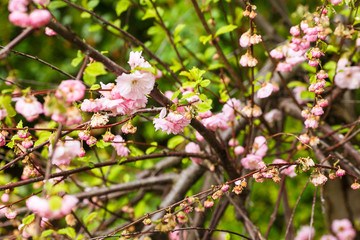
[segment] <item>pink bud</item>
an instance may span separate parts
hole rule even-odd
[[[336,172],[336,175],[339,177],[341,177],[345,175],[346,174],[345,170],[339,168]]]
[[[49,23],[51,19],[52,16],[48,10],[41,9],[37,9],[31,12],[29,17],[30,19],[30,25],[35,28],[38,28],[43,26]]]
[[[24,12],[17,11],[13,11],[9,16],[9,21],[15,25],[22,27],[26,27],[30,25],[30,19],[28,14]]]

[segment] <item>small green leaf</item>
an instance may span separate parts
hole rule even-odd
[[[199,41],[200,39],[200,42],[204,45],[212,39],[212,36],[210,35],[206,36],[202,35],[204,36],[200,36]]]
[[[54,10],[58,8],[61,8],[66,6],[68,5],[64,2],[59,0],[54,0],[56,1],[51,1],[49,5],[48,4],[48,9],[50,10]]]
[[[35,216],[36,215],[32,214],[30,215],[29,215],[26,217],[22,219],[22,223],[25,225],[27,225],[33,222],[35,218]]]
[[[66,227],[68,228],[64,228],[57,231],[60,234],[66,235],[73,239],[76,237],[76,233],[74,228],[70,227]]]
[[[181,143],[184,142],[185,139],[181,136],[177,135],[179,136],[175,136],[169,139],[167,145],[167,147],[172,149],[174,148]]]
[[[52,134],[51,132],[47,131],[41,131],[39,135],[38,140],[34,143],[34,147],[35,147],[41,144],[50,139],[50,137]]]
[[[181,92],[180,88],[179,90],[175,91],[172,97],[171,96],[171,100],[172,102],[175,98],[179,97],[178,96]]]
[[[136,156],[140,156],[144,155],[144,152],[138,148],[132,145],[130,145],[129,148],[130,152],[131,151],[130,155],[136,157]]]
[[[156,18],[157,14],[156,16],[156,13],[154,9],[147,9],[144,15],[141,20],[145,20],[151,18]]]
[[[17,128],[23,128],[23,124],[22,120],[20,120],[16,127]]]
[[[42,237],[47,237],[53,233],[55,231],[53,229],[50,229],[42,231],[41,236]]]
[[[203,79],[200,83],[200,86],[205,87],[206,87],[212,82],[210,80],[206,79],[204,81]]]
[[[309,85],[300,81],[292,81],[288,83],[287,86],[289,88],[293,88],[299,86],[303,86],[307,88],[308,86]]]
[[[97,76],[99,75],[103,75],[107,74],[106,69],[105,71],[104,65],[100,62],[95,62],[91,64],[90,64],[86,67],[85,72],[87,72],[89,74]]]
[[[117,16],[120,16],[123,12],[127,11],[127,10],[131,4],[131,1],[129,0],[120,0],[116,5],[115,11],[116,11]]]
[[[91,90],[93,91],[101,88],[102,87],[98,84],[95,84],[91,86],[90,89]]]
[[[0,105],[2,105],[6,110],[9,117],[14,117],[16,115],[16,111],[14,109],[11,104],[11,96],[9,95],[2,95],[4,96],[0,96]]]
[[[146,153],[145,151],[146,154],[150,154],[154,152],[157,148],[158,147],[148,147],[150,148],[146,149]]]
[[[62,204],[62,198],[59,196],[52,196],[49,201],[50,209],[51,210],[53,211],[58,210],[61,208]]]
[[[84,218],[84,224],[87,225],[91,222],[98,216],[98,212],[93,212],[91,213]]]
[[[236,29],[237,27],[238,29],[238,26],[230,24],[231,25],[227,25],[220,28],[216,31],[214,38],[222,34],[230,32]]]
[[[83,76],[84,82],[89,85],[92,85],[96,83],[96,76],[94,75],[88,74],[90,73],[85,72]]]

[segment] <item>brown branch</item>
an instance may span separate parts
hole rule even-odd
[[[33,27],[29,27],[25,29],[16,37],[9,43],[0,51],[0,59],[7,57],[7,56],[12,48],[13,48],[26,38],[34,29]]]

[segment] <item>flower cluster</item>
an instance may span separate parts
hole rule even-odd
[[[41,198],[37,196],[33,196],[29,198],[26,202],[26,205],[28,209],[37,214],[41,217],[49,219],[58,219],[63,217],[71,212],[72,208],[74,208],[78,202],[78,200],[75,196],[69,195],[64,195],[66,196],[62,197],[61,206],[59,209],[52,209],[52,206],[50,205],[50,201],[49,199]]]
[[[8,10],[11,12],[9,16],[9,21],[15,25],[22,27],[30,27],[39,28],[49,23],[52,17],[50,12],[48,10],[42,9],[37,9],[33,10],[30,14],[27,13],[28,9],[29,0],[10,0],[8,6]],[[47,5],[49,2],[49,0],[33,0],[34,4]]]
[[[81,146],[80,142],[71,138],[67,136],[66,138],[65,136],[65,141],[58,141],[56,145],[55,151],[53,151],[53,147],[51,144],[49,147],[49,157],[52,156],[52,164],[59,166],[67,166],[70,164],[71,160],[77,156],[81,153]]]
[[[254,139],[254,141],[251,153],[250,153],[245,156],[246,157],[241,159],[241,163],[244,168],[247,169],[253,170],[255,169],[259,169],[259,164],[264,162],[262,160],[266,153],[268,149],[267,143],[265,137],[261,136],[259,136]]]

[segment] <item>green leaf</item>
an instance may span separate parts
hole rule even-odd
[[[310,100],[315,98],[315,94],[314,92],[304,91],[302,92],[301,93],[301,98],[304,99],[310,99]]]
[[[148,154],[150,154],[154,152],[157,148],[158,147],[148,147],[150,148],[146,149],[145,153]]]
[[[64,228],[57,231],[60,234],[66,235],[73,239],[76,237],[76,233],[74,228],[70,227],[66,227],[68,228]]]
[[[68,5],[64,2],[59,0],[54,0],[56,1],[51,1],[49,5],[48,4],[48,9],[50,10],[54,10],[58,8],[66,7]]]
[[[196,105],[198,108],[200,112],[205,112],[212,109],[212,100],[210,99],[205,100],[207,101],[197,103]]]
[[[90,73],[85,72],[83,76],[84,82],[89,85],[92,85],[96,83],[96,76],[94,75],[88,74]]]
[[[105,71],[104,65],[100,62],[95,62],[91,64],[90,64],[86,67],[85,72],[86,72],[91,75],[97,76],[99,75],[103,75],[107,74],[106,69]]]
[[[16,111],[14,109],[11,104],[11,96],[9,95],[2,95],[4,96],[0,96],[0,105],[2,105],[6,110],[9,117],[14,117],[16,115]]]
[[[85,216],[84,220],[84,224],[87,225],[92,221],[98,216],[98,212],[93,212],[89,214],[90,215]]]
[[[35,218],[35,216],[36,215],[32,214],[30,215],[29,215],[26,217],[22,219],[22,223],[25,225],[27,225],[33,222]]]
[[[50,137],[52,134],[52,132],[46,131],[41,131],[40,133],[37,141],[35,141],[34,146],[35,147],[41,144],[50,139]]]
[[[199,41],[200,39],[200,42],[204,45],[212,39],[212,36],[210,35],[206,36],[202,35],[204,36],[200,36]]]
[[[101,88],[102,87],[98,84],[95,84],[91,86],[90,89],[91,90],[93,91]]]
[[[172,97],[171,96],[171,100],[172,102],[175,98],[179,97],[178,96],[181,92],[180,88],[179,90],[175,91]]]
[[[141,20],[145,20],[151,18],[156,18],[157,15],[156,14],[155,9],[147,9],[144,15],[141,19]]]
[[[224,89],[223,89],[219,91],[220,94],[220,98],[222,102],[227,102],[230,97],[229,96],[226,90]]]
[[[82,61],[83,60],[85,55],[79,50],[78,49],[77,56],[77,57],[72,60],[71,65],[74,67],[78,66]]]
[[[210,80],[206,79],[200,82],[200,86],[205,87],[206,87],[212,82]]]
[[[130,152],[131,151],[130,155],[136,157],[136,156],[140,156],[144,155],[144,152],[136,147],[132,145],[130,145],[129,148]]]
[[[316,68],[311,66],[306,62],[305,62],[300,65],[306,70],[311,73],[316,73]]]
[[[238,26],[230,24],[231,25],[227,25],[220,28],[216,31],[214,38],[222,34],[230,32],[236,29],[237,27],[238,29]]]
[[[55,231],[53,229],[50,229],[42,231],[41,236],[42,237],[47,237],[53,233]]]
[[[318,40],[318,46],[321,51],[321,52],[325,53],[327,49],[328,45],[323,41],[322,40]]]
[[[17,128],[23,128],[23,124],[22,120],[20,120],[16,127]]]
[[[100,2],[100,0],[90,0],[87,5],[89,6],[87,6],[88,10],[93,10]]]
[[[115,10],[117,15],[120,16],[123,12],[127,11],[127,10],[131,4],[131,1],[129,0],[120,0],[116,5],[116,6]]]
[[[181,143],[184,142],[185,139],[181,136],[175,136],[173,137],[168,140],[167,147],[172,149],[174,148]]]
[[[52,196],[49,201],[50,209],[51,210],[53,211],[58,210],[61,208],[62,204],[62,198],[59,196]]]
[[[101,139],[102,140],[97,141],[96,146],[99,148],[104,148],[109,146],[112,144],[109,142],[105,142]]]

